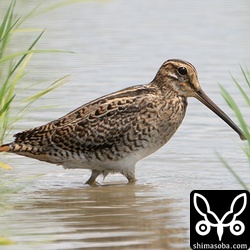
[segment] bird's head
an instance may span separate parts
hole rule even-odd
[[[167,61],[161,66],[151,84],[158,86],[162,91],[167,93],[166,97],[172,94],[180,96],[187,98],[188,97],[194,97],[201,102],[216,114],[222,119],[233,129],[237,132],[242,140],[246,140],[246,139],[243,133],[233,121],[212,101],[205,93],[200,86],[196,70],[194,66],[190,63],[182,60],[176,59],[172,59]]]
[[[180,60],[176,59],[173,59],[166,61],[160,68],[154,80],[156,83],[160,84],[163,90],[170,90],[177,93],[177,95],[180,95],[186,97],[194,97],[195,93],[200,90],[200,87],[198,79],[196,70],[193,65],[185,61]]]

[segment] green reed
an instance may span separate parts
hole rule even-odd
[[[250,128],[246,120],[239,107],[239,106],[233,98],[229,93],[224,87],[220,85],[221,93],[228,105],[234,112],[237,118],[241,128],[247,140],[247,144],[242,147],[243,152],[244,152],[249,163],[249,168],[250,166]],[[241,71],[244,78],[245,83],[243,84],[239,84],[239,83],[232,75],[232,78],[237,88],[246,104],[246,106],[250,109],[250,76],[250,71],[241,67]],[[237,170],[236,170],[224,159],[219,155],[218,155],[221,160],[225,166],[233,175],[239,182],[242,186],[246,190],[250,191],[250,188],[244,181],[237,173]],[[249,176],[250,174],[250,168],[249,170]]]
[[[44,95],[65,83],[67,75],[53,82],[47,87],[31,96],[25,96],[22,100],[19,96],[20,89],[30,90],[33,86],[22,86],[23,82],[21,80],[26,73],[28,65],[34,54],[42,53],[63,52],[58,50],[39,50],[35,49],[36,44],[38,43],[44,32],[44,30],[21,28],[21,25],[27,20],[34,16],[62,6],[64,2],[61,2],[60,6],[50,5],[52,6],[41,10],[37,7],[22,17],[17,17],[15,10],[16,0],[11,0],[4,14],[0,18],[0,145],[6,137],[11,131],[18,120],[19,121],[26,114],[29,108],[33,103]],[[20,180],[17,180],[7,184],[4,179],[2,183],[0,178],[0,200],[3,201],[5,200],[6,195],[16,193],[22,188],[18,187],[13,188],[11,184]],[[35,37],[34,39],[26,49],[18,51],[14,50],[18,41],[16,34],[26,36],[28,33]],[[0,245],[11,245],[16,243],[5,237],[2,236],[0,231]],[[0,214],[6,210],[8,206],[8,202],[3,202],[0,205]],[[10,169],[8,165],[0,162],[0,172],[1,168]],[[0,8],[2,9],[3,2],[0,2]],[[18,96],[18,104],[15,101]],[[64,3],[68,4],[69,0]],[[19,90],[17,92],[17,85]]]
[[[15,42],[18,43],[17,39],[13,35],[18,32],[24,35],[28,32],[37,32],[37,30],[32,29],[21,29],[20,26],[36,12],[37,8],[20,18],[16,17],[15,10],[15,5],[16,1],[12,1],[9,6],[0,24],[0,129],[0,144],[2,142],[13,128],[16,122],[21,119],[33,102],[37,100],[45,94],[64,84],[65,80],[65,77],[57,80],[41,91],[20,101],[23,105],[15,106],[16,114],[12,116],[13,110],[14,100],[18,94],[16,91],[16,86],[19,85],[19,90],[22,82],[20,81],[25,74],[25,70],[31,59],[34,54],[41,53],[62,52],[58,50],[36,50],[35,45],[37,44],[44,32],[40,30],[39,33],[30,45],[25,50],[14,52],[12,52]],[[31,86],[27,88],[33,88]]]

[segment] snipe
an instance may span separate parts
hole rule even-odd
[[[47,124],[16,134],[14,142],[0,146],[0,152],[4,151],[21,155],[47,162],[61,165],[65,168],[83,168],[92,170],[91,176],[86,183],[90,185],[94,184],[97,177],[101,174],[105,176],[111,173],[120,172],[131,182],[135,182],[135,166],[138,161],[159,149],[172,137],[180,125],[185,115],[188,97],[195,97],[220,117],[239,134],[241,139],[245,139],[243,133],[231,119],[204,93],[199,84],[196,69],[189,63],[181,60],[173,59],[165,62],[160,68],[152,82],[148,84],[133,86],[97,99],[86,104],[58,119]]]

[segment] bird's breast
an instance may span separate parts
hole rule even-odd
[[[170,100],[157,102],[158,101],[153,101],[144,106],[140,111],[136,118],[129,124],[127,126],[119,140],[114,143],[112,142],[99,148],[95,148],[95,152],[86,152],[88,159],[93,157],[101,161],[109,160],[112,161],[117,161],[129,155],[134,155],[137,160],[139,160],[151,154],[168,142],[180,125],[185,115],[186,108],[186,104],[181,98],[175,98]]]

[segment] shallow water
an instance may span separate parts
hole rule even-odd
[[[82,184],[89,178],[89,170],[65,170],[60,167],[13,155],[2,154],[0,159],[13,167],[11,171],[0,170],[2,187],[0,218],[0,235],[11,240],[16,244],[0,247],[4,249],[177,249],[189,249],[189,194],[194,189],[240,189],[239,184],[224,167],[216,155],[217,151],[234,167],[247,183],[250,183],[248,163],[240,148],[243,144],[232,130],[205,107],[195,100],[190,100],[186,118],[177,133],[166,146],[137,164],[136,174],[138,181],[135,185],[127,185],[124,177],[119,175],[110,175],[104,180],[98,179],[102,186],[92,188]],[[69,50],[76,53],[41,54],[34,56],[29,67],[29,72],[23,79],[24,84],[40,83],[34,87],[41,90],[44,85],[70,73],[72,79],[62,87],[54,91],[35,103],[33,107],[54,106],[46,109],[34,109],[15,127],[13,134],[21,130],[40,125],[63,115],[84,103],[100,96],[125,87],[151,81],[161,64],[168,58],[180,58],[190,61],[196,66],[201,84],[206,93],[235,120],[231,110],[227,106],[219,93],[218,82],[227,88],[242,105],[243,113],[247,114],[247,110],[230,77],[229,70],[237,79],[242,80],[239,64],[250,64],[249,2],[245,1],[218,1],[212,4],[204,1],[125,1],[90,1],[69,5],[33,18],[24,26],[35,28],[47,28],[37,48]],[[17,10],[21,13],[36,6],[36,1],[27,1],[17,5]],[[17,47],[26,48],[34,36],[21,34]],[[17,100],[31,93],[23,91]],[[43,1],[44,6],[49,5],[50,1]]]

